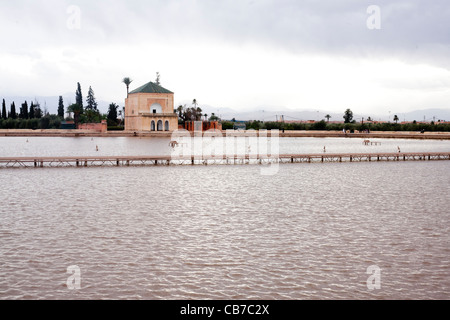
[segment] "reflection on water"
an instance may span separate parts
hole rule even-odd
[[[284,164],[275,176],[260,176],[258,166],[236,165],[232,166],[81,168],[8,169],[0,171],[0,269],[0,299],[373,299],[447,299],[450,291],[449,201],[450,185],[449,163],[445,161],[419,162]],[[66,285],[67,267],[77,265],[81,270],[81,290],[69,290]],[[372,265],[381,267],[381,289],[368,291],[366,269]],[[120,150],[127,144],[119,139],[114,143],[104,141],[108,146],[120,145]],[[74,140],[84,149],[91,140]],[[55,147],[60,150],[65,149],[55,141]],[[49,152],[44,146],[40,151]]]

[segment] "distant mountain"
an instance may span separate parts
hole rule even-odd
[[[441,120],[450,121],[450,110],[444,109],[425,109],[423,110],[418,110],[414,111],[404,114],[404,115],[407,119],[405,120],[410,121],[416,120],[417,121],[423,121],[424,119],[427,121],[436,121]],[[400,120],[403,121],[403,118],[399,115]]]
[[[202,108],[202,112],[210,117],[212,113],[225,120],[229,120],[233,119],[245,121],[252,120],[275,121],[283,116],[285,121],[296,120],[312,120],[319,121],[325,118],[328,113],[331,116],[330,121],[343,121],[343,112],[339,113],[321,110],[295,110],[270,106],[262,106],[257,109],[240,111],[229,108],[219,108],[209,105],[199,104],[198,106]],[[423,109],[404,113],[391,113],[391,122],[394,114],[399,117],[399,121],[424,121],[433,121],[443,120],[450,121],[450,109]],[[8,111],[11,103],[14,101],[17,109],[26,100],[30,106],[31,101],[38,101],[42,109],[47,108],[49,113],[56,114],[59,100],[59,96],[16,96],[12,97],[4,97]],[[388,114],[362,114],[354,113],[354,119],[359,122],[363,116],[365,120],[369,115],[374,120],[388,120]],[[75,103],[75,93],[67,93],[62,95],[66,110],[70,104]],[[103,113],[107,113],[109,105],[112,101],[97,100],[99,110]],[[192,101],[183,100],[176,102],[175,108],[180,105],[192,106]],[[119,101],[119,106],[124,106],[124,101]]]
[[[285,121],[296,120],[313,120],[317,121],[324,120],[327,113],[331,116],[330,121],[343,121],[343,112],[339,113],[321,110],[294,110],[278,108],[260,108],[259,110],[247,111],[238,111],[227,108],[215,109],[214,107],[201,105],[201,107],[204,113],[208,113],[208,116],[213,112],[225,120],[229,120],[233,119],[245,121],[252,120],[275,121],[283,116]],[[450,121],[450,110],[446,109],[426,109],[424,110],[417,110],[405,113],[396,113],[400,121],[423,121],[425,117],[425,121],[433,121],[443,120]],[[370,114],[362,114],[354,113],[353,118],[357,121],[361,121],[362,118],[367,119],[368,115],[374,120],[388,121],[390,115]],[[395,113],[390,113],[391,122],[395,114]]]

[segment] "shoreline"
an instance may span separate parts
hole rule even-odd
[[[0,137],[89,137],[159,137],[170,138],[173,132],[145,132],[119,131],[97,132],[98,131],[74,129],[73,130],[53,129],[40,129],[36,130],[28,129],[0,129]],[[374,131],[370,133],[344,133],[341,131],[302,131],[286,130],[285,132],[279,131],[279,137],[311,137],[326,138],[330,137],[361,138],[410,139],[429,139],[450,140],[450,132],[425,132],[425,133],[406,131],[389,132],[383,131]],[[244,135],[247,131],[238,130],[232,131],[234,137]],[[225,136],[228,132],[222,129],[222,134]],[[270,130],[267,130],[268,136],[270,136]]]

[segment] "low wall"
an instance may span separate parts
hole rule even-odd
[[[87,123],[79,124],[78,127],[79,130],[86,130],[90,131],[103,132],[101,133],[107,132],[107,124],[106,120],[102,120],[102,122],[100,123]]]

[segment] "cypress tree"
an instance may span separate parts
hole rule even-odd
[[[64,107],[63,100],[62,96],[59,96],[58,112],[57,112],[59,117],[64,118]]]
[[[76,104],[78,104],[82,110],[83,108],[83,101],[81,89],[80,83],[78,81],[77,85],[76,98]]]
[[[23,103],[22,105],[19,109],[19,113],[18,117],[19,119],[23,119],[24,118],[23,113]]]
[[[109,106],[108,114],[107,116],[107,120],[110,125],[117,125],[117,111],[118,105],[114,104],[116,103],[111,103]]]
[[[5,99],[3,99],[2,106],[2,117],[3,119],[7,119],[7,115],[6,108]]]
[[[35,108],[33,103],[32,101],[30,106],[29,113],[29,118],[31,119],[35,118]]]
[[[28,117],[28,105],[26,101],[21,105],[20,111],[19,118],[24,119],[28,119],[29,115]]]
[[[13,119],[16,119],[17,117],[15,104],[16,103],[12,102],[11,107],[11,109],[9,117]]]

